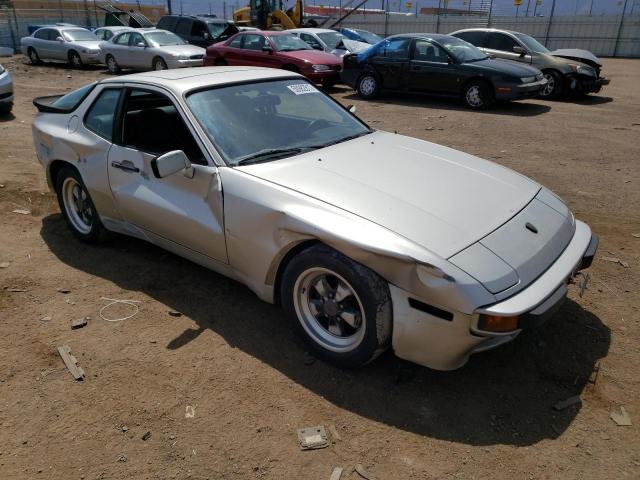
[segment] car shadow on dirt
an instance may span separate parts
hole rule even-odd
[[[189,328],[166,344],[167,349],[176,350],[199,339],[201,334],[209,328],[232,346],[276,369],[299,384],[336,405],[366,418],[425,436],[472,445],[505,444],[523,446],[558,437],[568,428],[580,408],[575,405],[558,412],[552,408],[557,402],[582,393],[589,385],[589,378],[597,361],[607,355],[610,343],[610,330],[594,315],[569,299],[554,318],[540,329],[523,333],[513,342],[492,351],[473,356],[465,367],[452,372],[438,372],[403,361],[388,353],[362,369],[344,371],[318,361],[309,366],[304,363],[304,344],[293,335],[279,307],[264,303],[242,285],[142,241],[119,236],[102,246],[83,245],[73,237],[58,213],[43,218],[41,235],[53,254],[67,265],[114,283],[124,290],[139,291],[158,301],[163,309],[179,311],[197,324],[197,328]]]
[[[516,101],[511,102],[501,101],[497,102],[492,106],[486,110],[482,110],[474,111],[464,105],[461,100],[453,97],[439,97],[416,94],[412,94],[397,92],[392,93],[387,93],[371,100],[365,100],[369,103],[380,104],[390,104],[402,106],[430,108],[445,110],[455,110],[471,112],[482,114],[489,114],[519,116],[535,116],[543,114],[551,110],[550,106],[545,104]],[[345,100],[357,100],[364,101],[356,93],[344,97]]]

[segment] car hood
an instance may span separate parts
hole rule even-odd
[[[354,140],[286,159],[261,164],[239,167],[248,173],[315,198],[376,223],[420,245],[443,258],[449,258],[501,226],[527,205],[541,188],[538,184],[515,172],[494,163],[439,145],[387,132],[375,132]]]
[[[550,52],[550,55],[570,60],[581,62],[594,67],[602,67],[602,64],[598,57],[597,57],[592,53],[588,51],[580,49],[559,49],[554,51]]]
[[[307,61],[313,64],[341,64],[343,60],[335,55],[321,51],[313,50],[299,50],[295,51],[281,51],[277,54],[287,57],[303,61]]]
[[[74,46],[87,49],[93,49],[95,50],[100,48],[100,43],[101,43],[100,39],[95,41],[81,41],[71,42]]]
[[[183,45],[169,45],[165,46],[157,47],[156,48],[164,52],[175,55],[203,55],[207,52],[205,49],[194,45],[185,44]]]
[[[474,65],[478,67],[488,68],[494,71],[509,75],[516,77],[526,77],[536,75],[541,72],[536,68],[514,61],[501,59],[500,60],[492,59],[487,59],[479,61],[466,63],[469,65]]]

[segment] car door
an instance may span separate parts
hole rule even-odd
[[[253,34],[245,34],[243,41],[241,59],[239,57],[240,65],[257,66],[266,67],[273,66],[273,63],[270,58],[274,54],[271,52],[262,51],[264,46],[270,46],[270,44],[265,36]]]
[[[201,145],[196,139],[180,108],[170,96],[160,88],[131,86],[127,90],[118,115],[120,120],[116,129],[115,141],[109,152],[108,161],[109,182],[115,203],[121,216],[129,223],[154,242],[173,250],[187,250],[227,264],[227,257],[223,223],[223,204],[221,184],[217,169],[205,156]],[[193,165],[193,175],[178,173],[162,178],[155,178],[151,162],[160,155],[175,150],[183,150]]]
[[[131,53],[129,47],[129,40],[132,32],[124,32],[114,38],[109,47],[109,51],[113,56],[120,67],[133,67],[132,62]]]
[[[31,40],[31,45],[36,51],[41,59],[46,59],[50,58],[49,40],[48,42],[50,28],[44,28],[36,31],[33,36]]]
[[[216,46],[223,55],[225,59],[229,65],[243,65],[242,60],[243,51],[242,50],[242,45],[245,35],[236,35],[230,43],[226,45]]]
[[[514,38],[506,34],[498,32],[489,32],[486,45],[485,52],[500,58],[527,63],[531,63],[531,56],[526,48]],[[525,54],[514,52],[514,47],[518,47],[522,48]]]
[[[130,56],[131,67],[141,69],[149,69],[152,65],[152,55],[149,51],[149,47],[148,43],[140,33],[136,32],[131,32],[128,43],[129,49],[128,55]]]
[[[411,54],[412,56],[409,77],[409,88],[413,90],[420,91],[440,93],[453,93],[458,92],[460,87],[459,83],[458,66],[443,48],[436,44],[427,40],[421,39],[417,39],[414,43]]]
[[[68,60],[67,51],[67,44],[66,40],[61,31],[57,29],[51,29],[48,34],[49,41],[48,42],[49,54],[49,58],[56,60]]]
[[[408,83],[408,74],[410,62],[409,54],[411,42],[411,38],[397,38],[389,40],[379,48],[377,52],[371,61],[374,66],[377,73],[381,76],[383,88],[390,89],[403,89],[407,87]]]

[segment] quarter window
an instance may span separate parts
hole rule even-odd
[[[510,37],[504,34],[500,33],[492,33],[489,37],[488,48],[495,50],[509,52],[513,52],[513,47],[518,45],[518,43]]]
[[[113,129],[115,114],[121,90],[119,89],[105,89],[99,95],[90,108],[85,117],[85,124],[88,129],[110,141],[113,141]]]

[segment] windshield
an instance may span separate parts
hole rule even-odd
[[[447,37],[439,42],[460,62],[470,62],[487,59],[487,55],[475,46],[465,41],[455,37]]]
[[[550,51],[544,46],[531,36],[523,34],[515,34],[516,37],[530,50],[534,52],[543,53],[549,53]]]
[[[322,33],[318,33],[317,36],[326,44],[329,49],[336,49],[341,42],[343,40],[344,36],[337,32],[326,32]]]
[[[276,159],[298,154],[369,133],[369,129],[333,100],[304,79],[290,79],[230,86],[195,92],[187,96],[187,102],[198,121],[227,163],[232,166]]]
[[[285,35],[275,35],[269,37],[274,46],[277,51],[285,51],[308,50],[312,48],[306,43],[299,38],[291,34]]]
[[[220,36],[229,28],[229,23],[211,22],[207,24],[209,32],[214,39],[218,38]]]
[[[376,44],[377,43],[383,39],[384,38],[380,36],[371,32],[364,30],[354,29],[354,30],[359,36],[363,38],[365,42],[372,44]]]
[[[187,43],[179,37],[173,33],[166,31],[159,31],[157,32],[146,33],[145,38],[155,45],[157,46],[182,45]]]
[[[87,30],[81,29],[76,30],[66,30],[62,31],[64,38],[68,41],[99,41],[95,34]]]

